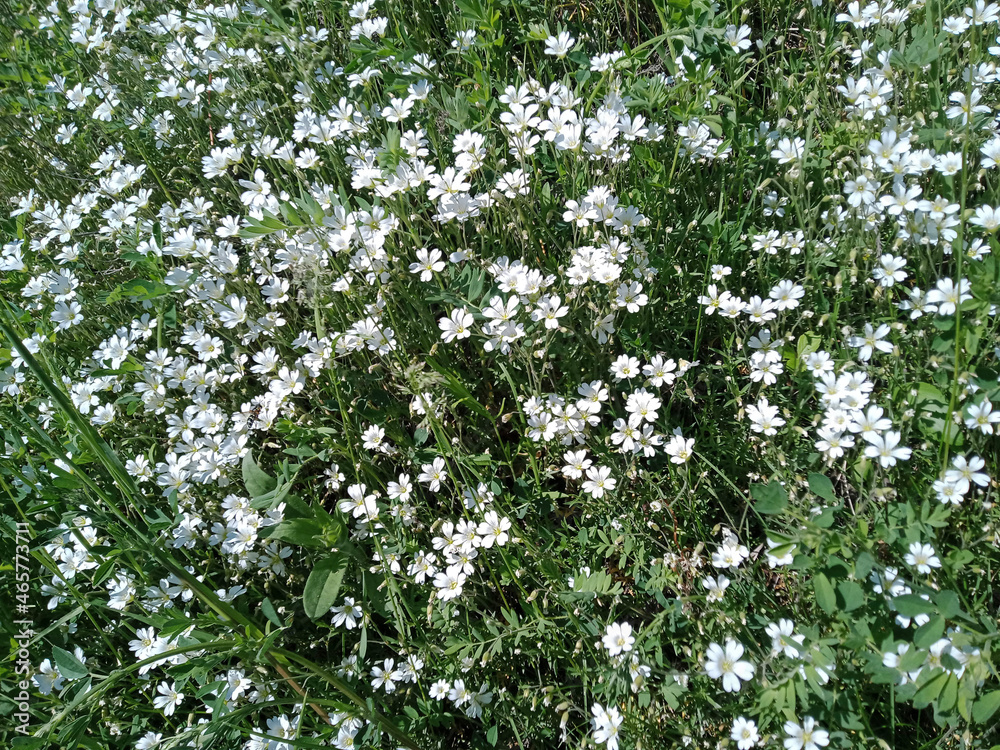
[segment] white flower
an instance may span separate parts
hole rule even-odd
[[[708,576],[702,579],[701,585],[709,591],[706,598],[708,602],[720,601],[723,597],[726,589],[730,583],[730,579],[723,575],[719,575],[718,577]]]
[[[266,203],[271,190],[271,184],[266,180],[264,170],[256,169],[252,180],[239,179],[239,185],[246,189],[241,195],[241,201],[249,207],[263,207]]]
[[[794,309],[798,307],[800,303],[799,300],[805,295],[805,288],[797,284],[790,280],[782,280],[769,291],[769,298],[773,301],[774,309],[781,311]]]
[[[606,709],[596,702],[592,707],[593,718],[591,720],[594,742],[598,744],[607,744],[607,750],[617,750],[619,728],[624,720],[616,706]]]
[[[957,455],[952,458],[952,467],[945,472],[945,481],[958,483],[964,481],[967,486],[973,483],[980,487],[988,487],[990,480],[989,475],[981,470],[985,467],[985,459],[975,455],[968,457]]]
[[[973,217],[969,219],[970,223],[980,226],[986,231],[991,233],[996,231],[1000,226],[1000,208],[995,208],[988,206],[981,206],[977,208]]]
[[[641,372],[641,362],[636,358],[623,354],[618,357],[611,366],[610,371],[617,382],[623,379],[632,379],[638,376]]]
[[[751,45],[750,35],[752,30],[746,25],[743,25],[738,28],[731,24],[726,27],[724,39],[734,52],[737,53],[749,49]]]
[[[750,661],[741,660],[745,650],[743,645],[732,639],[727,639],[724,647],[716,643],[711,643],[706,653],[705,669],[709,677],[713,679],[722,679],[723,689],[727,692],[738,692],[741,687],[741,681],[749,681],[754,675],[754,666]]]
[[[713,566],[720,569],[737,568],[749,557],[749,551],[747,547],[739,543],[735,537],[730,537],[720,545],[712,556],[712,562]]]
[[[394,668],[394,659],[390,658],[384,659],[382,667],[374,666],[371,671],[372,683],[373,689],[384,688],[386,693],[391,693],[395,691],[396,687],[396,683],[402,680],[402,673]]]
[[[829,735],[827,731],[818,726],[817,722],[810,716],[806,716],[801,725],[793,721],[787,721],[784,725],[784,731],[788,736],[783,742],[785,750],[816,750],[829,744]]]
[[[500,518],[495,511],[491,510],[485,513],[483,522],[478,525],[477,532],[481,538],[481,546],[485,548],[490,548],[495,544],[498,546],[504,546],[509,539],[508,531],[511,527],[511,522],[507,517]]]
[[[617,480],[611,476],[611,469],[603,466],[592,466],[586,469],[587,480],[582,485],[582,490],[586,492],[596,499],[602,498],[606,491],[612,491],[616,486]]]
[[[135,750],[152,750],[155,748],[159,747],[163,737],[162,733],[155,733],[151,731],[147,731],[136,743]]]
[[[786,423],[784,419],[778,416],[778,407],[770,405],[766,397],[761,397],[756,405],[751,404],[746,407],[747,416],[751,421],[751,429],[755,432],[770,436],[777,434],[777,428],[782,426]]]
[[[567,451],[563,457],[565,464],[562,469],[563,475],[571,479],[578,479],[582,477],[584,472],[592,466],[593,462],[587,455],[587,450]]]
[[[471,327],[474,321],[473,315],[464,308],[457,308],[452,311],[448,317],[442,317],[438,322],[439,327],[442,331],[441,336],[445,343],[450,343],[455,340],[465,339],[471,337]]]
[[[165,681],[160,683],[157,689],[159,695],[153,699],[153,703],[154,707],[162,710],[165,716],[171,716],[184,698],[184,694],[177,691],[175,683],[168,683]]]
[[[74,300],[69,302],[57,302],[53,311],[50,317],[51,322],[56,325],[56,330],[65,330],[82,322],[84,318],[81,305]]]
[[[545,44],[545,54],[554,56],[558,58],[564,58],[568,52],[572,49],[575,43],[575,39],[567,32],[563,31],[556,36],[551,36],[546,39]]]
[[[377,494],[366,494],[367,488],[365,484],[355,484],[348,488],[349,498],[341,501],[338,507],[342,513],[350,513],[357,519],[374,520],[378,515]]]
[[[350,597],[345,597],[343,605],[332,607],[330,611],[334,614],[332,622],[335,627],[343,626],[347,629],[350,630],[356,627],[363,614],[361,607],[356,605],[354,599]]]
[[[50,695],[54,690],[57,691],[62,688],[64,678],[60,674],[58,668],[51,664],[50,659],[46,659],[39,664],[38,673],[33,676],[32,680],[42,695]]]
[[[936,554],[934,549],[931,545],[918,542],[914,542],[909,545],[909,552],[904,558],[906,564],[916,568],[918,572],[925,574],[929,574],[932,568],[940,568],[941,564],[940,560]]]
[[[1000,421],[1000,412],[993,412],[992,408],[992,404],[988,399],[984,399],[980,404],[970,404],[966,410],[965,426],[973,430],[979,429],[983,434],[993,434],[993,424]]]
[[[865,362],[870,359],[875,349],[890,354],[894,348],[890,342],[882,340],[890,331],[890,327],[886,324],[882,324],[876,329],[869,323],[865,323],[863,336],[853,336],[848,339],[848,345],[859,348],[859,360]]]
[[[766,627],[765,632],[772,640],[772,652],[776,655],[783,652],[786,657],[794,659],[800,655],[799,647],[804,643],[804,636],[794,633],[794,621],[782,618],[776,623],[771,623]]]
[[[448,567],[445,571],[437,573],[434,580],[434,584],[437,589],[436,595],[440,599],[446,601],[461,595],[464,583],[468,576],[462,570],[462,564],[456,564]]]
[[[443,256],[440,250],[433,248],[429,250],[426,248],[421,248],[416,251],[417,262],[410,264],[409,269],[411,273],[419,274],[421,281],[427,282],[431,280],[434,274],[442,271],[445,267],[445,263],[442,259]]]
[[[469,694],[469,704],[465,710],[466,715],[471,718],[481,718],[483,711],[483,707],[492,703],[493,697],[493,693],[488,690],[487,685],[482,684],[477,692]]]
[[[440,701],[445,699],[448,695],[450,687],[449,683],[445,680],[442,679],[437,681],[430,686],[429,693],[430,697]]]
[[[889,431],[882,435],[873,434],[864,438],[870,443],[865,450],[864,456],[872,458],[878,458],[880,465],[887,468],[895,465],[898,460],[908,460],[911,455],[911,449],[899,446],[901,435],[898,431]]]
[[[792,564],[796,547],[796,545],[792,544],[787,545],[788,549],[779,556],[773,554],[772,550],[786,546],[785,543],[767,538],[768,549],[766,553],[769,567],[773,568]]]
[[[937,312],[942,315],[951,315],[955,313],[957,306],[966,301],[971,300],[970,285],[968,279],[962,278],[957,284],[950,278],[944,278],[938,280],[934,289],[929,290],[926,296],[926,302],[937,305]]]
[[[937,480],[931,485],[940,503],[947,504],[958,505],[962,503],[965,493],[969,488],[968,483],[963,480],[962,484],[945,480]]]
[[[440,457],[436,457],[431,464],[423,464],[421,467],[421,472],[418,476],[418,481],[423,484],[427,484],[430,492],[439,492],[442,483],[447,480],[448,476],[444,459]]]
[[[798,137],[791,139],[786,137],[781,139],[776,146],[771,152],[771,157],[777,160],[779,164],[786,164],[795,162],[801,158],[805,147],[805,141]]]
[[[906,259],[887,253],[880,256],[880,265],[873,272],[873,278],[886,288],[891,287],[897,282],[902,282],[907,276],[906,272],[902,270],[906,264]]]
[[[610,656],[614,657],[625,652],[631,651],[635,639],[632,635],[632,628],[630,624],[626,622],[624,623],[613,623],[607,626],[605,634],[602,639],[604,646],[608,651]]]
[[[750,750],[761,739],[756,725],[753,720],[741,716],[734,720],[730,738],[737,743],[738,750]]]
[[[671,457],[671,463],[682,464],[690,460],[693,454],[694,438],[685,439],[682,435],[674,435],[664,448],[665,453]]]

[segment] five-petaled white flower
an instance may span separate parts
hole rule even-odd
[[[724,646],[714,643],[709,645],[704,666],[708,676],[714,679],[722,679],[723,689],[727,692],[738,692],[741,687],[742,681],[749,681],[754,675],[754,666],[750,661],[742,660],[745,650],[744,646],[733,639],[727,639]]]
[[[605,634],[602,639],[604,647],[608,650],[610,656],[614,657],[632,650],[635,639],[632,635],[632,627],[628,622],[620,623],[615,622],[607,626]]]

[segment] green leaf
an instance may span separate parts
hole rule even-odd
[[[68,680],[76,680],[87,676],[89,673],[84,664],[73,654],[66,650],[59,647],[53,647],[53,661],[58,668],[61,675]]]
[[[58,746],[66,748],[75,748],[78,746],[80,737],[88,727],[90,720],[88,716],[82,716],[64,725],[60,730],[58,737]]]
[[[110,292],[105,300],[107,304],[112,304],[127,297],[140,301],[149,301],[169,293],[171,288],[156,280],[142,279],[134,279],[118,286]]]
[[[962,549],[957,549],[948,554],[948,561],[953,570],[956,571],[964,567],[974,560],[975,560],[975,556],[970,550]]]
[[[325,216],[322,208],[318,202],[308,193],[303,193],[300,199],[297,200],[297,204],[302,208],[304,212],[308,214],[315,224],[321,224]]]
[[[867,552],[863,552],[858,555],[855,561],[855,577],[862,580],[866,578],[872,569],[875,561],[872,555]]]
[[[916,408],[917,416],[917,425],[926,436],[935,439],[941,438],[945,430],[948,400],[940,389],[929,383],[918,383],[916,390],[916,394],[913,404]],[[949,443],[954,442],[961,431],[957,430],[949,430]]]
[[[280,619],[273,604],[269,598],[265,598],[261,605],[261,609],[266,618],[275,625],[280,628],[284,625]]]
[[[957,702],[958,692],[958,681],[955,675],[949,674],[944,686],[937,700],[936,711],[943,712],[951,711],[955,706]]]
[[[829,579],[824,573],[817,573],[813,580],[817,603],[826,613],[831,614],[835,611],[837,605],[835,592]]]
[[[864,591],[860,585],[853,581],[839,581],[837,588],[843,601],[843,611],[848,612],[852,611],[863,605],[865,600]]]
[[[786,490],[777,482],[773,480],[766,485],[754,484],[750,487],[751,494],[756,501],[754,507],[760,514],[778,514],[788,505],[788,496]]]
[[[899,670],[906,672],[911,672],[917,670],[926,662],[928,653],[925,650],[910,648],[903,656],[899,664]]]
[[[995,690],[981,696],[974,704],[972,710],[972,716],[975,722],[980,723],[986,723],[1000,708],[1000,690]]]
[[[811,519],[813,524],[822,529],[826,529],[831,527],[835,519],[835,511],[838,508],[828,507],[822,510],[821,512]]]
[[[332,553],[317,563],[308,577],[303,594],[303,606],[306,613],[311,619],[317,619],[325,615],[334,604],[340,589],[347,562],[346,558],[339,553]]]
[[[313,547],[322,545],[322,540],[318,538],[324,534],[325,526],[317,520],[306,518],[292,518],[283,521],[270,529],[263,530],[271,532],[260,536],[269,540],[282,541],[305,547]]]
[[[306,224],[295,211],[291,203],[284,203],[279,204],[279,209],[282,216],[288,224],[296,226],[302,226]]]
[[[252,451],[248,451],[242,463],[242,470],[244,483],[248,492],[252,498],[259,497],[274,490],[277,484],[277,480],[269,475],[260,468],[254,459]]]
[[[11,747],[15,750],[39,750],[47,745],[48,741],[44,738],[28,736],[16,736],[11,741]]]
[[[961,610],[959,599],[956,593],[950,590],[940,591],[936,598],[939,612],[943,618],[952,618],[959,614]]]
[[[829,478],[822,474],[816,473],[810,473],[808,476],[808,483],[810,491],[814,494],[832,503],[836,503],[837,499],[832,482]]]
[[[459,402],[465,405],[473,411],[491,422],[496,419],[472,394],[464,384],[460,382],[453,372],[444,366],[428,357],[425,361],[434,369],[441,374],[445,376],[449,390],[455,395]]]
[[[216,680],[205,685],[199,688],[195,694],[195,697],[202,698],[208,695],[216,692],[227,686],[227,681],[223,680]]]
[[[796,357],[797,361],[801,362],[804,358],[818,350],[822,344],[822,338],[814,333],[806,333],[801,335],[797,341],[796,350],[797,348]]]
[[[246,239],[255,239],[279,231],[287,230],[290,228],[275,216],[269,212],[264,212],[264,217],[260,220],[250,219],[247,226],[241,229],[239,233],[240,237]]]
[[[913,617],[922,614],[929,614],[935,611],[935,605],[932,603],[915,594],[908,594],[892,598],[892,602],[895,607],[897,612],[906,617]]]
[[[927,648],[940,639],[944,632],[945,622],[943,617],[935,616],[922,626],[917,629],[914,634],[913,641],[914,645],[920,648]]]
[[[487,731],[487,741],[489,745],[495,747],[497,743],[498,739],[498,727],[494,725]]]
[[[913,704],[915,708],[923,708],[929,705],[937,699],[951,675],[943,672],[933,677],[926,683],[918,689],[913,699]]]

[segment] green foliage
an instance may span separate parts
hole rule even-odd
[[[0,430],[3,631],[0,701],[3,747],[139,748],[252,748],[737,747],[736,725],[752,719],[756,747],[795,747],[794,732],[814,719],[816,747],[990,748],[998,742],[997,592],[1000,507],[996,502],[1000,278],[993,8],[950,2],[893,6],[688,0],[560,3],[517,0],[353,4],[263,1],[222,8],[185,3],[44,6],[15,1],[0,21]],[[16,694],[30,691],[26,723]],[[16,638],[27,610],[33,634]]]

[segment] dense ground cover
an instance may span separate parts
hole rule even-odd
[[[1000,744],[997,460],[999,251],[998,4],[701,2],[301,1],[231,4],[59,0],[9,7],[0,70],[0,400],[4,631],[0,708],[8,747],[171,748],[665,748],[989,748]]]

